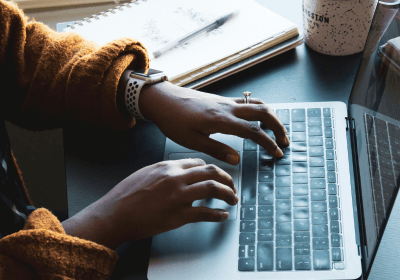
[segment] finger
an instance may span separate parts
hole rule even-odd
[[[258,124],[243,119],[230,116],[224,119],[224,122],[218,125],[220,134],[221,133],[235,135],[243,138],[250,139],[266,149],[269,153],[275,157],[281,158],[283,155],[282,151],[271,137],[270,137],[262,130]]]
[[[189,202],[193,203],[193,201],[203,199],[210,198],[214,198],[222,200],[231,205],[236,205],[238,201],[238,198],[230,187],[213,180],[208,180],[193,184],[184,189],[185,197]]]
[[[191,185],[197,183],[210,180],[213,180],[229,187],[236,193],[237,192],[232,178],[227,172],[215,165],[211,164],[207,165],[201,166],[191,168],[186,170],[186,172],[182,175],[182,179],[187,185]]]
[[[213,209],[205,207],[191,207],[187,209],[186,209],[184,213],[184,214],[186,218],[186,223],[207,222],[219,222],[224,221],[229,217],[229,213],[226,211],[222,209]]]
[[[174,164],[175,163],[180,167],[183,169],[186,169],[194,167],[206,165],[206,162],[203,160],[199,158],[190,158],[186,159],[174,160]]]
[[[213,139],[212,139],[205,135],[200,133],[195,133],[195,135],[191,136],[191,140],[190,143],[184,143],[187,148],[196,150],[202,152],[211,156],[217,159],[225,162],[232,165],[237,165],[240,160],[240,156],[238,152],[234,149],[227,145]]]
[[[259,121],[274,132],[278,143],[282,145],[289,145],[289,140],[286,134],[287,134],[286,129],[280,120],[276,115],[272,109],[265,104],[246,104],[244,105],[240,105],[236,106],[233,112],[236,117],[250,121]]]

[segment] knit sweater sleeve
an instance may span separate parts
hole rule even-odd
[[[148,68],[149,58],[146,50],[140,42],[130,38],[122,38],[111,42],[101,47],[77,34],[73,33],[58,33],[41,23],[33,21],[29,22],[20,9],[14,4],[0,0],[0,85],[0,110],[5,118],[11,122],[28,129],[35,130],[49,129],[62,126],[67,119],[101,128],[120,130],[132,127],[135,121],[132,117],[128,118],[122,115],[117,108],[116,94],[119,79],[124,71],[128,66],[134,69]]]
[[[24,229],[16,233],[7,236],[0,240],[0,279],[28,280],[45,279],[61,279],[65,280],[92,279],[109,279],[113,270],[117,257],[116,252],[98,244],[67,235],[56,217],[51,214],[48,210],[41,208],[33,212],[29,217]]]

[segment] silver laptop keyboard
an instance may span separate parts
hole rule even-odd
[[[368,114],[365,114],[365,124],[369,158],[369,164],[373,190],[372,192],[373,196],[376,227],[378,234],[383,221],[388,215],[387,211],[390,204],[397,189],[397,179],[400,175],[400,127]]]
[[[244,148],[242,162],[242,189],[241,193],[238,271],[264,271],[317,270],[344,269],[343,245],[337,168],[333,110],[329,108],[312,108],[310,109],[275,110],[278,116],[287,129],[291,142],[290,146],[283,150],[284,156],[277,160],[261,147],[248,139],[244,139]],[[260,125],[268,135],[275,138],[273,132]]]

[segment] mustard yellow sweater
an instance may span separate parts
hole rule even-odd
[[[130,128],[135,124],[135,119],[122,116],[117,108],[116,97],[118,81],[122,73],[128,66],[134,69],[147,68],[150,62],[146,50],[138,41],[128,38],[121,38],[101,47],[73,33],[57,33],[41,23],[28,20],[16,5],[0,0],[0,110],[6,120],[30,130],[40,130],[61,127],[66,119],[106,129],[119,130]],[[35,211],[29,216],[28,221],[23,230],[0,239],[0,279],[26,280],[35,279],[109,279],[117,258],[115,251],[89,241],[66,235],[61,223],[47,210],[42,208]],[[19,169],[20,183],[24,185]],[[29,198],[24,186],[25,196]]]

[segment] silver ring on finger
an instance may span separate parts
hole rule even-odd
[[[244,97],[243,98],[243,103],[245,104],[249,104],[250,102],[250,98],[251,92],[247,91],[246,91],[244,92],[243,93]]]

